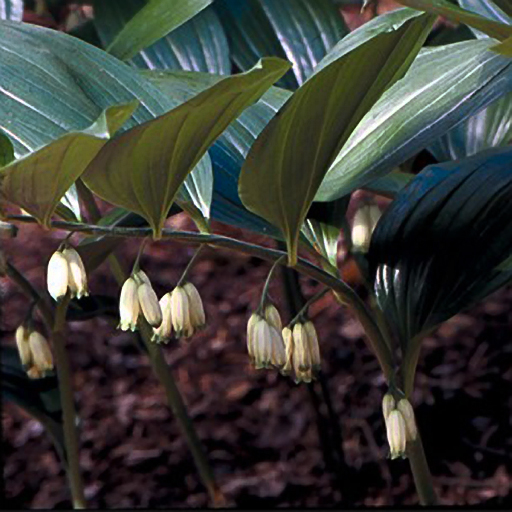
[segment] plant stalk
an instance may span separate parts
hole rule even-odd
[[[83,509],[87,508],[85,499],[84,490],[79,461],[79,447],[76,423],[76,414],[74,401],[70,365],[68,356],[65,345],[64,333],[66,325],[66,314],[70,299],[69,291],[64,298],[57,305],[54,326],[52,332],[52,343],[55,355],[59,386],[63,415],[63,421],[64,439],[66,450],[68,474],[71,490],[73,505],[74,509]]]
[[[416,440],[408,443],[407,454],[413,476],[416,489],[418,493],[420,504],[424,506],[433,506],[438,504],[438,500],[426,458],[419,432]]]

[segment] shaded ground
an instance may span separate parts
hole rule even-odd
[[[256,305],[269,265],[226,251],[207,249],[202,255],[191,277],[203,296],[209,318],[208,328],[189,343],[172,342],[165,347],[166,356],[212,464],[217,479],[230,505],[239,507],[330,506],[339,503],[373,506],[417,503],[407,461],[386,461],[386,446],[379,402],[385,389],[377,363],[365,347],[359,325],[327,296],[311,309],[320,335],[326,380],[339,421],[343,449],[350,469],[349,487],[353,494],[348,501],[339,494],[335,480],[326,468],[317,427],[317,416],[309,389],[271,372],[250,368],[245,347],[245,328],[250,309]],[[164,394],[147,361],[133,345],[131,335],[115,330],[115,321],[100,319],[71,323],[68,341],[79,413],[81,417],[81,459],[90,507],[183,507],[206,506],[207,498],[177,425],[167,407]],[[427,454],[443,504],[501,506],[511,505],[512,460],[511,415],[512,290],[507,288],[466,314],[458,315],[426,340],[417,378],[414,400]],[[12,404],[4,404],[2,416],[5,494],[9,507],[69,507],[66,483],[55,452],[39,424]],[[56,245],[57,235],[45,236],[38,227],[23,227],[17,240],[8,243],[6,252],[36,285],[43,287],[45,265]],[[167,243],[154,243],[141,262],[160,296],[173,286],[193,253],[192,247]],[[8,332],[1,343],[12,343],[12,333],[26,312],[27,302],[15,286],[2,279],[4,298],[1,330]],[[91,292],[116,296],[120,292],[104,265],[91,276]],[[127,265],[133,261],[138,246],[125,244],[120,256]],[[314,283],[302,280],[305,295],[310,296],[318,289]],[[276,288],[272,294],[280,302]]]

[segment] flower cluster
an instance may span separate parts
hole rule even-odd
[[[397,404],[395,399],[391,393],[387,393],[383,399],[382,406],[386,427],[391,459],[401,457],[405,457],[406,445],[407,443],[415,440],[417,436],[417,428],[413,409],[409,401],[405,398],[400,399]]]
[[[141,313],[153,328],[157,328],[162,324],[163,318],[162,311],[157,297],[147,276],[142,270],[138,270],[129,277],[122,286],[119,305],[120,317],[120,322],[118,326],[121,330],[125,331],[129,329],[133,331],[137,330],[137,321]]]
[[[256,369],[269,368],[275,368],[279,369],[283,368],[286,362],[286,358],[284,342],[281,334],[282,324],[279,313],[273,304],[268,303],[261,313],[257,312],[253,313],[249,320],[247,328],[247,345],[250,358]]]
[[[21,362],[29,377],[33,379],[38,379],[52,372],[54,367],[52,354],[48,343],[45,337],[38,332],[24,325],[20,325],[17,329],[15,335],[16,342]]]
[[[58,301],[64,297],[69,289],[72,298],[76,297],[79,299],[84,296],[88,296],[87,276],[84,265],[80,256],[74,248],[68,246],[61,250],[57,250],[50,259],[47,270],[47,282],[48,290],[53,299]]]
[[[189,338],[196,332],[205,327],[206,319],[203,304],[199,292],[192,283],[188,282],[183,285],[176,286],[174,290],[164,295],[160,301],[160,305],[163,315],[163,320],[161,326],[154,329],[153,340],[159,342],[166,342],[171,338],[173,329],[177,338]]]
[[[286,364],[283,369],[283,373],[288,374],[294,373],[296,383],[303,382],[311,382],[316,376],[320,370],[321,366],[321,359],[318,338],[315,327],[311,321],[307,320],[308,321],[295,323],[293,327],[288,326],[283,329],[283,337],[285,342],[286,352]]]
[[[256,369],[269,368],[278,368],[284,376],[294,374],[295,382],[311,382],[316,376],[321,366],[321,359],[317,334],[312,322],[308,320],[304,322],[298,321],[292,326],[282,327],[282,322],[278,311],[273,304],[269,303],[261,311],[257,311],[252,314],[247,325],[247,344],[249,356]]]

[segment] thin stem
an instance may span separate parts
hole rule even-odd
[[[301,320],[305,316],[307,315],[308,308],[315,302],[323,297],[327,293],[332,290],[329,288],[324,288],[308,300],[295,316],[290,322],[289,325],[293,325]]]
[[[367,332],[367,341],[378,359],[386,379],[392,378],[394,367],[390,350],[373,316],[365,304],[352,288],[339,279],[306,260],[299,257],[295,269],[299,272],[332,288],[339,303],[351,307]],[[208,244],[215,247],[226,248],[273,262],[287,255],[282,251],[268,248],[223,236],[192,232],[175,231],[163,228],[162,238],[190,244]],[[150,236],[152,232],[151,228],[132,228],[99,226],[61,221],[52,221],[51,228],[75,231],[90,235],[104,235],[133,238]],[[8,216],[9,220],[32,223],[37,221],[30,216]]]
[[[136,259],[133,266],[132,273],[132,274],[136,273],[140,270],[140,266],[139,263],[144,249],[146,245],[149,240],[149,237],[146,237],[142,242],[140,245]]]
[[[258,310],[261,312],[263,311],[267,297],[269,286],[276,269],[280,263],[284,260],[286,256],[282,256],[276,260],[273,264],[270,270],[266,279],[262,293]]]
[[[204,245],[200,245],[202,246],[199,246],[195,253],[187,265],[182,275],[177,284],[177,286],[182,286],[183,283],[186,282],[189,273],[194,264],[198,257],[204,247]]]
[[[151,329],[145,321],[141,323],[141,334],[147,348],[155,373],[164,386],[168,402],[175,416],[178,420],[201,478],[207,489],[211,500],[215,507],[221,507],[225,505],[225,500],[223,495],[216,483],[213,472],[189,415],[178,388],[170,372],[160,347],[156,344],[150,341],[152,334]]]
[[[64,440],[66,448],[68,475],[70,483],[73,505],[74,509],[82,509],[87,508],[85,499],[83,483],[81,476],[79,461],[79,446],[76,425],[76,414],[74,401],[70,365],[68,356],[65,345],[64,333],[66,325],[66,314],[70,299],[69,291],[66,295],[57,305],[54,325],[52,333],[52,342],[55,354],[60,395],[62,407],[63,419]]]
[[[197,467],[200,477],[208,491],[211,500],[215,507],[223,506],[225,502],[224,496],[215,482],[214,475],[183,401],[173,376],[166,362],[160,347],[151,342],[152,330],[146,322],[141,322],[142,327],[140,333],[151,362],[152,368],[160,382],[164,388],[168,404],[175,416],[182,430]],[[97,222],[102,215],[96,203],[94,196],[81,180],[77,180],[78,191],[90,218],[93,222]],[[127,274],[115,254],[109,254],[108,259],[111,270],[117,282],[120,286],[127,279]],[[188,266],[186,272],[199,252],[198,250]]]
[[[432,479],[424,451],[420,435],[418,432],[416,440],[408,443],[407,454],[416,487],[419,497],[420,504],[426,506],[432,506],[437,505],[438,501],[437,495],[433,484]]]

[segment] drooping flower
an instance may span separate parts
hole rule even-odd
[[[397,409],[394,409],[389,413],[386,424],[387,432],[387,437],[390,449],[391,460],[405,455],[407,437],[405,420],[401,412]]]
[[[52,353],[47,340],[43,335],[36,331],[32,331],[29,335],[28,342],[30,348],[32,363],[33,367],[37,368],[38,372],[44,375],[45,374],[53,370],[54,366]]]
[[[67,261],[69,266],[68,273],[68,286],[71,292],[71,296],[80,299],[81,297],[89,295],[87,283],[87,276],[84,264],[78,252],[73,247],[67,247],[63,250],[63,254]]]
[[[17,329],[15,333],[15,337],[18,351],[20,358],[21,364],[25,369],[29,369],[32,365],[32,356],[30,348],[28,341],[30,332],[24,325],[20,325]]]
[[[167,342],[171,339],[172,335],[172,324],[171,301],[171,293],[166,293],[160,300],[159,302],[162,314],[162,321],[161,325],[157,328],[153,328],[154,335],[153,333],[152,341],[161,342]]]
[[[404,419],[406,427],[407,441],[412,441],[416,440],[417,436],[417,429],[413,407],[410,403],[405,397],[398,402],[397,407]]]
[[[47,285],[49,293],[55,301],[59,301],[66,295],[68,287],[69,273],[69,267],[68,260],[61,251],[55,251],[49,261],[47,269]]]
[[[351,232],[351,235],[353,250],[364,253],[368,252],[372,234],[381,215],[380,208],[374,204],[364,204],[359,207],[354,216],[353,224]]]
[[[134,332],[137,328],[137,322],[140,310],[138,295],[137,288],[138,290],[138,285],[133,277],[129,277],[122,286],[119,304],[120,322],[118,326],[121,330],[125,331],[129,329]]]

